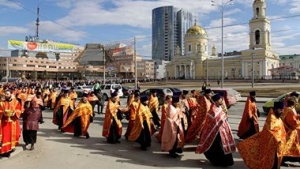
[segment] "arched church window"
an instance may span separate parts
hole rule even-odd
[[[256,19],[259,15],[259,8],[256,8]]]
[[[200,52],[201,51],[201,47],[200,44],[201,43],[197,44],[197,51]]]
[[[192,50],[192,46],[190,45],[188,45],[188,51],[191,51]]]
[[[257,30],[255,32],[255,42],[256,44],[260,44],[260,32],[261,31]]]

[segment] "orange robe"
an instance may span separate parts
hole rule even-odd
[[[257,108],[255,102],[253,102],[250,100],[250,96],[249,95],[246,101],[242,118],[239,125],[237,134],[240,138],[244,139],[254,134],[259,132],[258,116],[257,112]],[[251,127],[255,127],[254,128],[255,131],[251,131],[254,133],[249,133],[249,132],[251,129]],[[253,124],[250,123],[253,122]],[[253,125],[255,126],[251,126],[252,125]]]
[[[87,134],[89,125],[90,125],[90,119],[92,118],[93,114],[92,107],[90,103],[89,102],[83,103],[84,102],[79,102],[78,105],[74,111],[68,118],[62,128],[63,131],[68,132],[74,133],[74,124],[71,123],[77,118],[80,117],[81,127],[81,135],[85,136]]]
[[[276,117],[272,108],[270,111],[266,120],[262,131],[242,141],[237,145],[239,152],[245,163],[249,169],[270,169],[273,167],[275,160],[275,154],[277,154],[277,164],[276,168],[280,169],[280,166],[283,156],[286,143],[286,133],[284,128],[284,124],[281,118]]]
[[[58,95],[56,91],[55,92],[51,92],[49,97],[49,101],[51,101],[48,106],[52,109],[54,109],[56,101],[56,99]]]
[[[120,107],[119,103],[116,101],[115,103],[110,100],[109,100],[107,104],[105,115],[104,121],[103,125],[102,136],[108,138],[110,133],[110,129],[114,119],[117,125],[118,135],[118,137],[121,137],[122,133],[122,126],[121,122],[117,117],[117,112]]]
[[[149,99],[149,103],[148,106],[150,110],[151,113],[153,110],[156,110],[156,113],[158,113],[159,103],[158,98],[151,95]]]
[[[96,95],[88,95],[88,101],[90,102],[94,101],[98,101],[98,99]]]
[[[152,133],[154,133],[150,130],[152,130],[151,124],[152,125],[151,121],[152,115],[149,108],[141,103],[139,103],[139,107],[137,112],[135,122],[131,132],[128,139],[131,141],[136,141],[140,135],[142,130],[144,129],[144,121],[146,121],[149,129],[151,134]]]
[[[42,93],[42,97],[44,105],[47,105],[49,98],[50,91],[48,89],[44,89]]]
[[[197,99],[193,97],[188,98],[187,100],[190,110],[189,109],[190,116],[188,120],[189,122],[189,126],[193,125],[192,124],[196,119],[197,114],[198,110],[198,108],[197,110],[198,106]]]
[[[68,112],[68,108],[70,108],[73,112],[74,108],[71,100],[68,96],[67,98],[63,97],[59,100],[59,101],[55,107],[53,111],[53,118],[52,122],[57,125],[62,125],[65,124],[66,121],[69,115]],[[62,105],[63,107],[62,117],[63,115],[62,119],[63,118],[62,122],[64,123],[60,124],[59,124],[59,120],[61,119],[57,119],[57,114],[59,110],[61,107]]]
[[[18,145],[21,132],[20,123],[19,124],[19,119],[21,115],[21,105],[18,100],[14,99],[13,98],[11,102],[6,101],[0,102],[0,125],[1,123],[0,130],[0,140],[2,143],[2,147],[0,150],[0,154],[3,154],[11,151]],[[5,110],[9,110],[14,111],[14,115],[9,118],[9,117],[5,115]]]
[[[211,106],[211,101],[207,99],[204,95],[203,95],[199,97],[199,105],[197,105],[197,113],[196,118],[189,128],[188,127],[187,133],[185,137],[185,142],[188,143],[193,142],[199,134],[199,133],[201,130],[207,114]]]
[[[160,122],[160,118],[158,114],[159,104],[158,98],[153,96],[154,95],[150,95],[148,106],[150,110],[150,111],[152,114],[152,119],[154,123],[156,126],[160,126],[161,125]],[[153,131],[154,133],[154,130]]]
[[[72,101],[73,107],[75,107],[75,103],[77,98],[78,98],[78,96],[76,92],[71,92],[69,95],[69,96]]]
[[[138,107],[140,102],[133,101],[130,105],[129,107],[130,109],[130,113],[129,120],[127,128],[125,135],[126,138],[128,138],[131,132],[134,125],[134,124],[136,117]]]
[[[218,107],[214,104],[212,104],[210,109],[208,113],[207,114],[202,130],[200,134],[199,142],[198,144],[195,152],[199,154],[203,153],[209,150],[215,139],[218,133],[219,133],[221,138],[224,154],[229,154],[235,152],[236,147],[235,146],[235,141],[233,136],[231,130],[230,126],[227,120],[227,116],[225,112],[223,111],[222,106]]]
[[[18,94],[17,98],[20,99],[21,103],[21,113],[23,113],[24,109],[25,102],[27,99],[28,94],[26,93],[21,92],[21,93]]]
[[[300,121],[299,121],[297,113],[294,107],[285,107],[282,116],[282,118],[286,128],[285,127],[287,134],[287,143],[285,149],[284,156],[293,157],[300,157]]]
[[[156,135],[156,139],[157,138],[160,143],[161,141],[162,135],[164,128],[164,127],[166,116],[168,109],[169,105],[168,103],[164,103],[161,110],[162,110],[161,121],[161,127],[158,134]]]
[[[169,105],[167,110],[165,122],[161,140],[161,147],[162,151],[168,151],[172,150],[175,145],[176,147],[177,148],[183,148],[184,144],[184,127],[182,121],[183,120],[182,116],[183,114],[179,108],[175,108],[173,105]],[[177,145],[174,144],[176,143]]]

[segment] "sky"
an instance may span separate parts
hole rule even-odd
[[[216,6],[212,6],[211,0],[0,0],[0,55],[5,55],[7,52],[7,40],[24,40],[26,35],[35,35],[36,29],[35,25],[37,6],[40,8],[40,20],[39,35],[40,39],[46,39],[61,42],[79,44],[83,46],[87,43],[113,44],[117,42],[129,45],[133,45],[133,40],[136,36],[136,45],[137,53],[148,59],[151,59],[152,31],[152,9],[163,6],[172,6],[184,9],[192,13],[196,20],[198,25],[202,26],[207,31],[209,46],[215,45],[219,54],[221,51],[221,13],[218,7],[222,4],[222,0],[215,0]],[[300,0],[265,0],[267,5],[267,15],[271,22],[271,36],[272,50],[280,55],[293,54],[300,54]],[[244,50],[249,48],[249,21],[253,16],[252,8],[253,0],[233,0],[233,4],[224,6],[224,52]],[[223,0],[225,3],[229,0]]]

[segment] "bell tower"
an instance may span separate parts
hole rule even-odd
[[[250,31],[250,42],[249,49],[260,48],[266,49],[267,50],[271,50],[271,36],[270,32],[271,30],[270,21],[266,16],[266,5],[265,0],[254,0],[253,5],[253,16],[249,23]]]

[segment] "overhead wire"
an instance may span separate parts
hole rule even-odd
[[[134,39],[133,37],[131,38],[119,40],[116,40],[112,41],[106,40],[99,36],[95,34],[90,33],[77,29],[76,29],[73,27],[69,27],[65,25],[52,20],[52,19],[48,17],[41,14],[39,14],[40,17],[48,20],[58,25],[67,29],[67,30],[71,30],[77,32],[82,32],[90,36],[91,37],[98,39],[103,39],[103,44],[125,43],[133,43]],[[281,17],[270,18],[269,20],[272,21],[284,19],[300,17],[300,14],[294,14],[296,15],[279,16]],[[30,10],[32,9],[27,8],[20,4],[15,2],[12,1],[14,0],[8,0],[8,2],[12,3],[18,6],[23,9],[28,11],[34,14],[36,14],[36,11]],[[237,26],[243,25],[247,25],[250,23],[246,22],[244,23],[239,23],[224,25],[223,28]],[[152,38],[152,35],[145,35],[147,36],[142,36],[140,37],[136,36],[136,40],[140,40],[150,38]],[[291,31],[291,29],[281,29],[283,30],[278,30],[272,31],[272,33],[276,32],[277,33],[289,31]],[[217,26],[213,27],[203,27],[207,30],[216,29],[221,28],[221,26]],[[224,36],[224,38],[229,38],[227,36]],[[235,36],[239,36],[241,35],[237,35]],[[230,36],[230,37],[234,37],[232,36]]]

